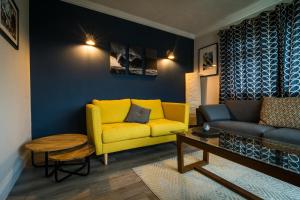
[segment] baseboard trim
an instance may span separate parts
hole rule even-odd
[[[0,200],[5,200],[8,196],[12,189],[15,184],[20,176],[27,162],[29,156],[25,155],[20,158],[17,159],[14,165],[7,175],[6,175],[4,179],[0,181]]]

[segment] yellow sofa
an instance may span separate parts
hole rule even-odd
[[[104,161],[107,166],[108,154],[109,153],[146,146],[174,141],[176,140],[176,136],[171,131],[188,130],[189,114],[189,105],[182,103],[161,102],[161,100],[149,100],[127,99],[122,99],[120,100],[93,100],[91,104],[86,104],[86,109],[87,131],[89,139],[94,143],[96,151],[96,155],[104,155]],[[128,123],[124,121],[130,109],[131,104],[135,104],[147,108],[151,109],[150,118],[149,122],[147,124],[135,123]]]

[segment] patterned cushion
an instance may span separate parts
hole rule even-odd
[[[271,97],[265,97],[263,100],[262,107],[260,115],[260,124],[264,124],[276,127],[296,128],[300,129],[300,98],[298,97],[277,98]]]

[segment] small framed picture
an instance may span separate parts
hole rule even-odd
[[[216,43],[199,49],[198,52],[198,69],[200,76],[213,76],[218,74],[218,44]]]
[[[130,46],[129,49],[129,55],[128,59],[129,63],[129,74],[138,75],[143,75],[144,68],[143,65],[143,48],[136,46]]]
[[[111,42],[110,45],[110,72],[113,74],[124,74],[126,73],[127,59],[127,47],[124,45],[119,43]]]
[[[150,76],[156,76],[158,75],[157,62],[157,50],[149,48],[146,48],[145,51],[145,75]]]
[[[19,11],[14,1],[15,0],[0,0],[0,33],[14,48],[18,50],[19,46]]]

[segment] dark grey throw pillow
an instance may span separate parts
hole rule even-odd
[[[125,122],[130,122],[143,123],[147,123],[149,120],[151,110],[149,109],[144,108],[134,104],[132,104],[130,108],[129,112],[125,120]]]

